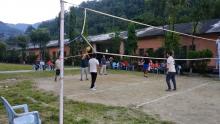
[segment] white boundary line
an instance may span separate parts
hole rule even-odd
[[[205,83],[200,85],[199,85],[192,88],[190,88],[184,91],[174,93],[166,95],[167,96],[164,96],[154,99],[153,100],[142,103],[136,106],[136,108],[138,108],[145,105],[152,103],[154,103],[167,98],[170,97],[175,96],[180,94],[184,94],[188,92],[190,92],[194,90],[205,86],[209,84],[210,83]]]

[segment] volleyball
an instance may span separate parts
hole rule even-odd
[[[86,46],[86,51],[89,52],[91,51],[91,47],[89,45],[87,48]]]

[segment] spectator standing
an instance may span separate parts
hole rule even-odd
[[[101,60],[101,69],[100,74],[103,75],[103,74],[106,75],[107,75],[106,65],[107,67],[106,63],[106,59],[104,55],[103,56]]]

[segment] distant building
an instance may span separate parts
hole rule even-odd
[[[145,28],[136,30],[136,34],[138,38],[138,45],[137,54],[142,55],[149,49],[151,49],[155,50],[161,47],[162,47],[164,40],[164,33],[166,33],[162,30],[149,27],[150,28]],[[203,38],[217,39],[220,34],[220,19],[213,19],[215,20],[210,20],[199,22],[198,29],[196,36],[205,37]],[[110,47],[114,37],[115,37],[115,33],[109,33],[105,34],[102,34],[88,37],[89,40],[93,46],[97,51],[101,51],[103,52]],[[198,50],[208,49],[212,51],[214,57],[218,56],[217,55],[216,41],[209,41],[201,39],[195,39],[194,43],[195,45],[195,49]],[[180,24],[175,24],[175,31],[176,31],[188,34],[192,34],[192,23],[182,23]],[[183,50],[187,52],[191,47],[192,37],[185,36],[181,35],[180,38],[180,43]],[[47,44],[47,48],[51,57],[53,57],[57,56],[58,49],[58,40],[54,40],[56,41],[51,41]],[[124,45],[126,41],[127,37],[127,33],[128,32],[124,31],[122,33],[121,31],[119,37],[121,38],[121,42],[119,47],[120,51],[119,50],[120,54],[124,54]],[[33,45],[29,47],[29,53],[32,54],[38,55],[39,53],[39,47],[37,46],[34,47]],[[65,47],[64,52],[65,56],[69,56],[69,51],[70,51],[68,38],[65,41]],[[212,60],[209,65],[214,67],[216,65],[216,61]],[[160,28],[168,29],[168,25],[164,25],[166,26],[160,26]]]

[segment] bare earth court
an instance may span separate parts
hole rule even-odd
[[[149,78],[145,78],[139,75],[134,75],[130,73],[126,74],[118,74],[98,75],[96,85],[97,89],[96,91],[92,91],[89,89],[90,81],[79,81],[81,75],[66,76],[64,80],[64,94],[66,98],[75,100],[76,101],[83,101],[93,103],[99,103],[109,105],[130,107],[139,109],[147,113],[165,120],[176,122],[178,124],[220,124],[220,117],[219,119],[220,111],[220,81],[215,80],[211,78],[195,77],[177,76],[177,91],[167,92],[164,90],[166,89],[165,76],[161,75],[151,74]],[[39,80],[35,80],[39,88],[48,91],[52,91],[58,94],[59,90],[59,82],[54,82],[54,78],[43,78]]]

